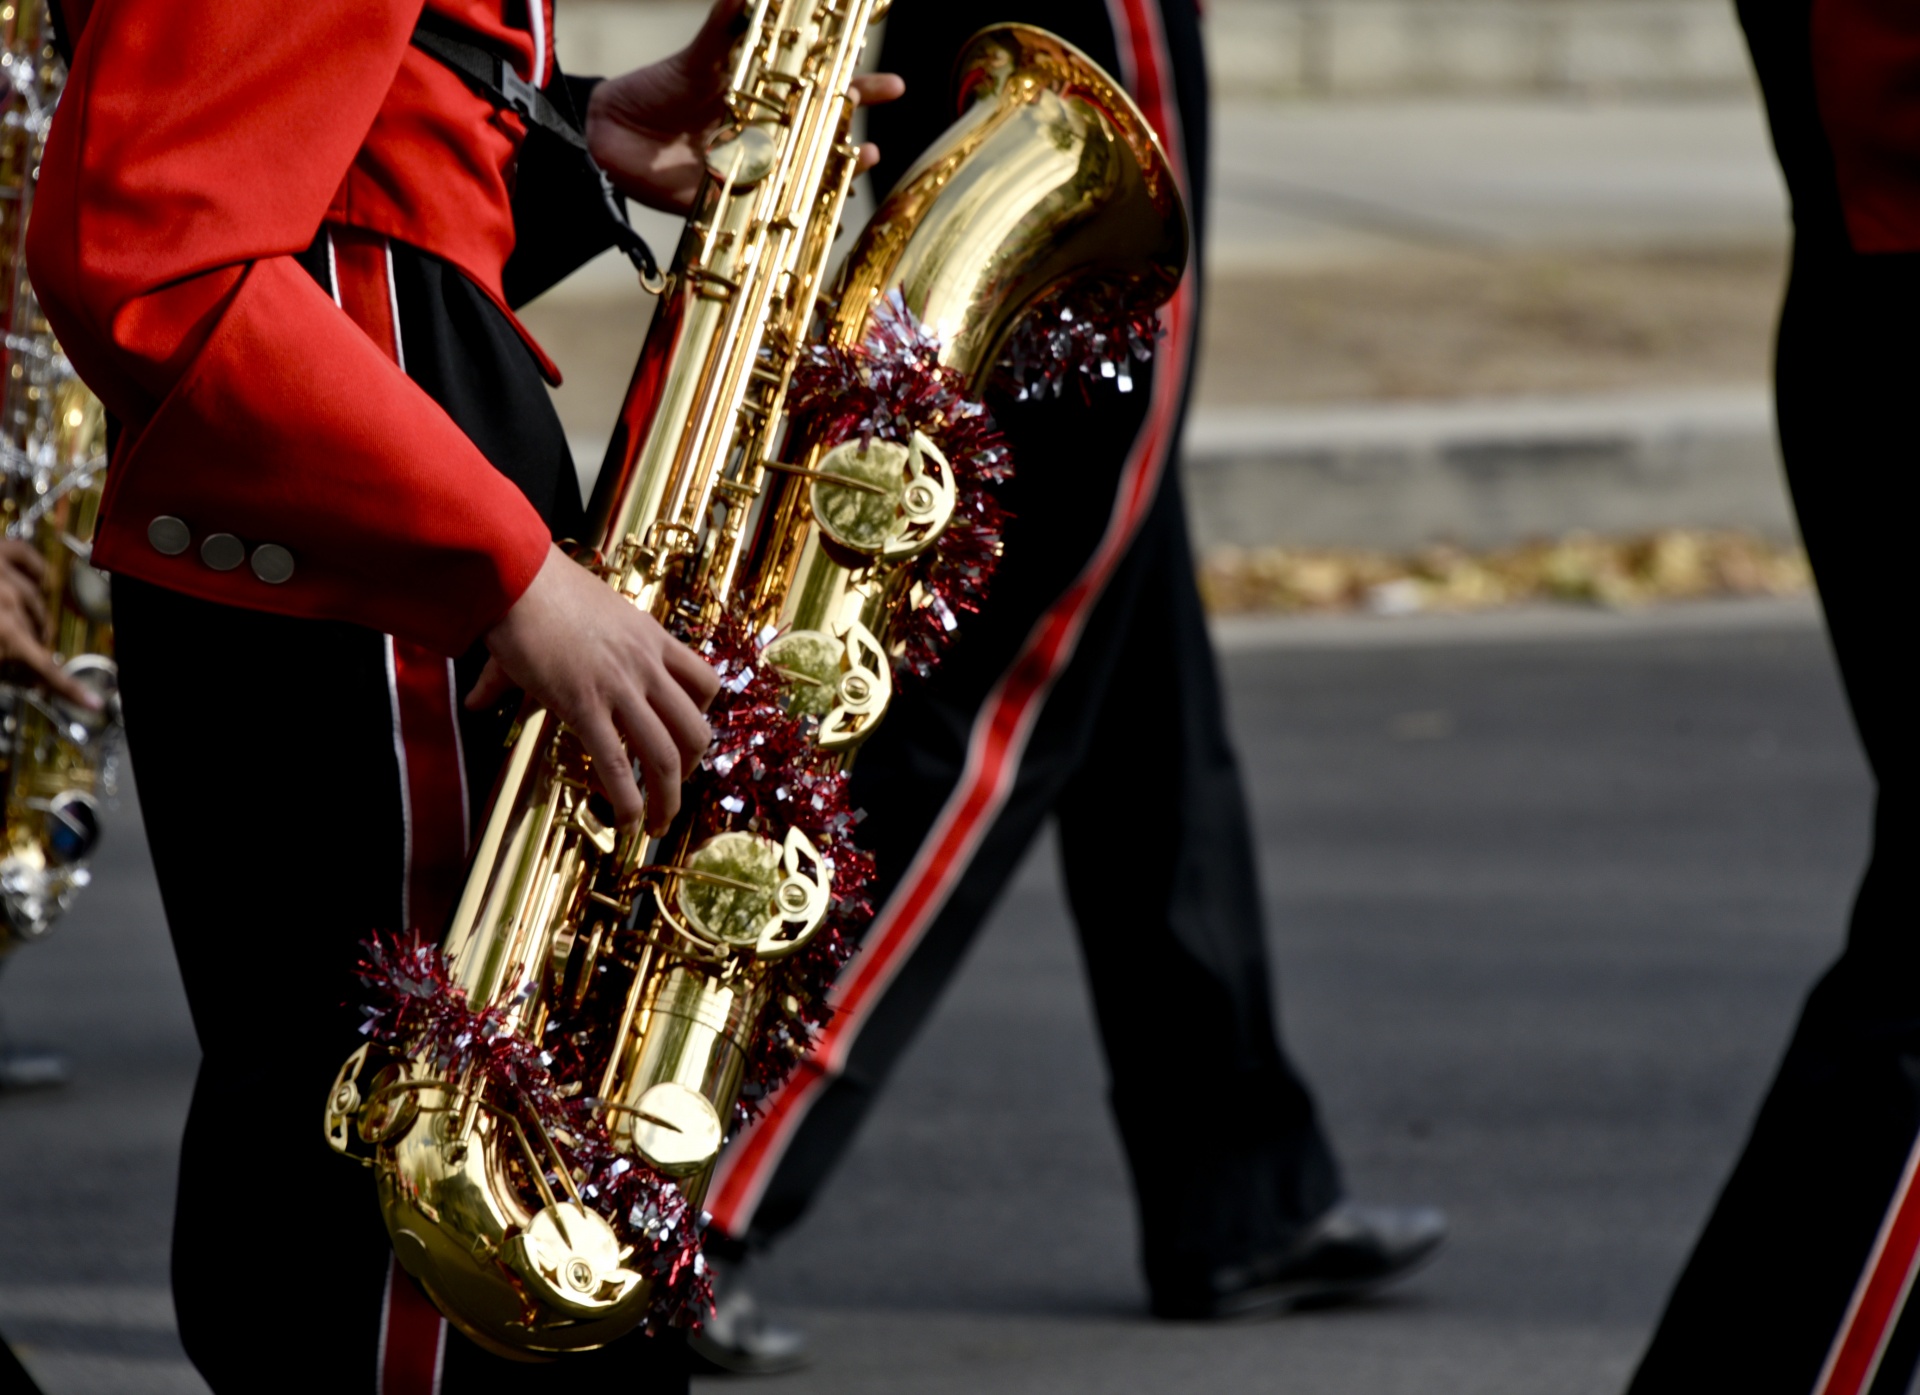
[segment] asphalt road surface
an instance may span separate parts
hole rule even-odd
[[[1355,1195],[1444,1204],[1456,1238],[1435,1266],[1388,1296],[1359,1307],[1221,1327],[1153,1324],[1144,1315],[1122,1165],[1102,1105],[1101,1066],[1050,856],[1039,848],[820,1207],[756,1276],[763,1298],[815,1334],[817,1365],[764,1386],[769,1395],[958,1392],[1596,1393],[1618,1390],[1740,1140],[1806,985],[1835,950],[1867,842],[1869,788],[1821,635],[1803,615],[1728,609],[1726,624],[1455,625],[1440,644],[1414,620],[1371,632],[1283,625],[1225,661],[1259,823],[1286,1037],[1319,1093]],[[171,1169],[195,1054],[136,821],[123,813],[88,897],[56,939],[15,957],[0,992],[14,1034],[70,1050],[78,1078],[65,1092],[0,1099],[0,1320],[54,1395],[201,1390],[178,1352],[164,1287]],[[1115,809],[1115,876],[1154,845],[1154,810]],[[236,1263],[255,1277],[299,1271],[268,1234],[236,1238]],[[1180,1005],[1147,1030],[1179,1049]]]

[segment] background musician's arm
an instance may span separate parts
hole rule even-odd
[[[46,622],[46,607],[40,580],[46,564],[31,545],[14,538],[0,538],[0,666],[17,663],[31,671],[54,693],[94,711],[104,706],[98,693],[70,677],[48,651],[39,637]]]

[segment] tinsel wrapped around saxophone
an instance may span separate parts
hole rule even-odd
[[[872,865],[854,841],[844,766],[983,586],[999,548],[993,486],[1008,472],[1007,452],[978,398],[1001,366],[1073,342],[1091,367],[1124,381],[1186,265],[1186,216],[1163,151],[1131,100],[1085,56],[1044,31],[1010,24],[978,34],[958,61],[961,117],[878,210],[827,290],[827,263],[857,166],[849,87],[880,0],[757,0],[730,75],[732,125],[710,146],[708,174],[656,311],[596,492],[594,566],[610,585],[703,649],[723,678],[713,745],[673,828],[656,841],[612,829],[580,744],[543,709],[523,711],[459,907],[441,942],[368,942],[369,1042],[343,1066],[326,1106],[326,1130],[337,1149],[369,1161],[398,1258],[457,1327],[491,1350],[530,1358],[599,1346],[637,1325],[692,1321],[709,1293],[699,1251],[700,1205],[723,1143],[797,1062],[828,1013],[824,997],[870,912],[863,893]]]
[[[0,324],[4,324],[4,387],[0,394],[0,523],[8,537],[29,542],[45,564],[42,592],[47,619],[41,639],[67,672],[102,697],[102,710],[93,712],[52,694],[30,673],[0,673],[0,796],[4,801],[4,847],[0,849],[0,950],[44,935],[89,879],[87,861],[100,835],[100,801],[112,793],[118,731],[118,705],[107,582],[89,563],[90,543],[105,477],[105,414],[60,351],[26,277],[24,240],[41,150],[64,74],[52,47],[46,7],[37,0],[15,0],[0,11],[0,101]]]

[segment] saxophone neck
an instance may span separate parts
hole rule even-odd
[[[688,222],[615,429],[593,505],[599,547],[613,565],[612,583],[659,615],[678,605],[686,618],[710,617],[733,583],[747,517],[764,481],[763,464],[779,441],[786,389],[801,345],[806,342],[831,247],[857,168],[857,148],[850,143],[851,87],[877,0],[822,7],[813,0],[760,0],[751,9],[726,99],[732,120],[708,148],[709,174]]]

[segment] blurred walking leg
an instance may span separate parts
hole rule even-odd
[[[1170,331],[1143,392],[993,406],[1015,449],[1014,523],[993,600],[931,682],[907,690],[856,766],[856,803],[867,809],[886,905],[837,991],[841,1012],[810,1062],[726,1158],[709,1203],[719,1228],[742,1244],[765,1245],[803,1215],[1051,810],[1060,812],[1067,874],[1112,1066],[1115,1104],[1140,1193],[1145,1253],[1158,1311],[1209,1317],[1257,1286],[1266,1304],[1305,1290],[1328,1291],[1328,1265],[1372,1283],[1400,1273],[1439,1244],[1438,1214],[1340,1209],[1337,1171],[1305,1090],[1275,1038],[1251,841],[1192,572],[1178,484],[1168,467],[1184,410],[1198,305],[1193,277],[1168,313]],[[1197,13],[1183,0],[1029,0],[1013,16],[978,5],[901,5],[890,18],[882,65],[908,76],[908,98],[874,113],[871,128],[894,174],[952,119],[942,65],[981,24],[1012,17],[1054,28],[1128,81],[1188,173],[1198,215],[1207,121]],[[1128,1021],[1169,973],[1194,997],[1198,1056],[1221,1066],[1228,1079],[1172,1081]],[[1218,1135],[1181,1154],[1150,1127],[1153,1093],[1166,1087],[1218,1110]],[[1133,838],[1124,866],[1099,840],[1124,826]],[[1136,877],[1142,894],[1122,907],[1114,884]],[[1141,843],[1165,866],[1138,867]]]
[[[1341,1198],[1337,1169],[1306,1087],[1281,1051],[1274,1018],[1254,848],[1238,763],[1226,732],[1222,697],[1196,586],[1179,491],[1170,478],[1137,544],[1128,582],[1136,595],[1109,601],[1130,614],[1092,721],[1087,748],[1057,805],[1063,870],[1088,970],[1112,1082],[1112,1103],[1134,1179],[1145,1268],[1159,1312],[1198,1316],[1262,1261],[1282,1254]]]
[[[1803,234],[1779,335],[1780,433],[1793,494],[1852,711],[1878,786],[1872,859],[1856,897],[1844,952],[1813,991],[1746,1146],[1680,1279],[1631,1389],[1637,1395],[1721,1389],[1760,1395],[1905,1395],[1920,1353],[1920,1324],[1908,1299],[1920,1256],[1920,1191],[1912,1175],[1920,1140],[1920,939],[1913,926],[1913,881],[1920,852],[1909,663],[1912,485],[1906,477],[1919,429],[1910,410],[1920,357],[1910,329],[1920,311],[1920,255],[1860,257],[1807,234],[1808,208],[1799,208]]]

